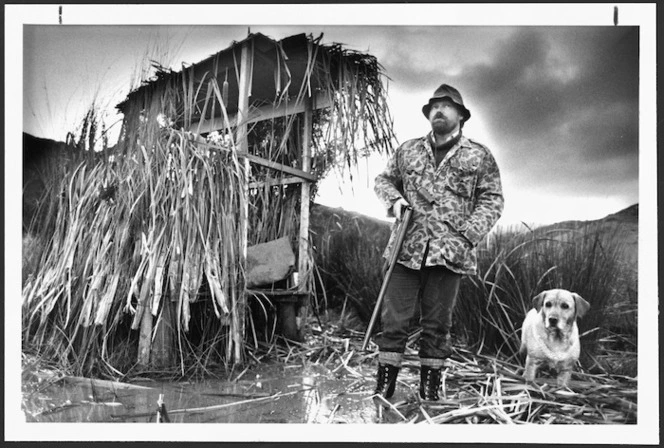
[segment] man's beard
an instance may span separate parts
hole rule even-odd
[[[453,131],[456,127],[451,122],[445,119],[443,120],[434,120],[432,123],[432,129],[435,134],[444,135],[449,133]]]

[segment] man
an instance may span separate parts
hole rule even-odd
[[[432,131],[424,137],[410,140],[400,145],[390,160],[384,172],[375,178],[375,192],[388,210],[388,215],[400,220],[405,207],[412,207],[412,216],[391,278],[387,288],[381,313],[382,335],[378,342],[379,348],[376,393],[388,398],[393,394],[408,336],[409,324],[419,304],[421,332],[419,354],[421,365],[420,397],[424,400],[437,401],[442,366],[451,353],[450,332],[454,307],[462,275],[476,273],[476,247],[500,217],[504,205],[499,170],[493,156],[486,147],[465,137],[461,130],[471,115],[457,89],[443,83],[422,108],[423,115],[430,121]],[[396,222],[384,256],[388,257],[395,242],[398,226]]]

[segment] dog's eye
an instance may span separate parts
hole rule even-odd
[[[550,308],[552,305],[552,303],[550,302],[546,302],[545,305],[545,307]]]
[[[562,303],[564,304],[561,304],[561,308],[564,309],[568,309],[569,307],[570,306],[566,303]]]

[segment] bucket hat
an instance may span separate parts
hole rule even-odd
[[[443,84],[437,88],[433,95],[426,104],[422,108],[422,112],[428,120],[432,101],[433,102],[445,98],[447,98],[454,102],[464,117],[464,121],[468,121],[471,115],[470,111],[464,106],[462,97],[458,90],[447,84]]]

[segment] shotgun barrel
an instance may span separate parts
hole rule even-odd
[[[369,340],[383,300],[385,293],[399,254],[400,249],[402,245],[411,216],[412,212],[412,207],[407,207],[404,211],[398,231],[396,240],[391,252],[388,266],[379,294],[369,323],[366,332],[361,350],[365,351]]]

